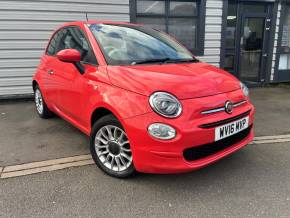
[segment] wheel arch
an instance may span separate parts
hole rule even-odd
[[[104,105],[97,107],[96,107],[91,114],[90,121],[90,126],[92,127],[96,121],[97,121],[101,118],[107,115],[112,115],[117,119],[118,119],[121,124],[122,122],[122,120],[120,116],[115,111],[110,108],[106,106],[102,106]]]
[[[32,86],[34,92],[35,90],[35,89],[38,84],[38,83],[35,79],[32,81]]]

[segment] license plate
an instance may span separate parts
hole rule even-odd
[[[240,119],[238,120],[224,125],[219,127],[215,128],[215,141],[218,141],[222,139],[226,138],[235,134],[242,131],[243,130],[248,128],[249,124],[249,117],[244,117],[246,118]]]

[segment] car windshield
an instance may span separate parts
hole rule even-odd
[[[195,62],[196,60],[189,51],[179,44],[165,33],[143,26],[125,25],[101,24],[91,24],[89,27],[99,44],[107,62],[110,65],[131,65],[151,63]]]

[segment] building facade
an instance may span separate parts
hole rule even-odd
[[[39,57],[43,54],[47,41],[55,28],[65,22],[77,20],[85,20],[87,14],[89,19],[124,21],[143,23],[163,31],[167,32],[179,40],[201,60],[225,69],[247,83],[257,85],[267,83],[290,82],[290,1],[282,0],[155,0],[29,0],[0,0],[0,98],[8,98],[32,94],[31,78],[39,61]]]

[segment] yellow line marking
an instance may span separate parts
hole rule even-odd
[[[264,144],[277,143],[290,142],[290,138],[284,138],[286,139],[281,138],[281,139],[266,140],[262,140],[256,141],[254,140],[252,144]]]
[[[255,141],[262,140],[267,140],[282,139],[289,138],[290,140],[290,134],[286,135],[282,135],[270,136],[265,136],[255,137],[254,139]]]
[[[35,162],[24,164],[16,165],[12,166],[8,166],[4,168],[3,173],[8,172],[24,170],[29,169],[43,167],[53,165],[68,163],[78,161],[91,159],[91,155],[78,155],[80,156],[76,156],[63,158],[56,159],[43,161]]]
[[[8,178],[17,177],[21,176],[34,174],[42,172],[46,172],[59,170],[68,168],[80,166],[84,166],[94,164],[94,162],[91,158],[90,160],[84,160],[75,162],[67,163],[60,164],[42,167],[35,168],[22,170],[18,171],[5,172],[1,174],[1,179]]]

